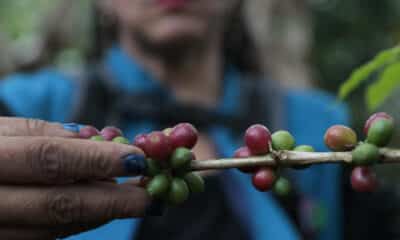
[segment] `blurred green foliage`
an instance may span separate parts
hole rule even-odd
[[[316,77],[319,81],[318,84],[324,88],[336,93],[339,87],[355,68],[368,61],[380,51],[395,46],[400,39],[400,1],[394,0],[308,0],[311,6],[314,26],[314,36],[313,51],[311,61],[316,70]]]
[[[55,6],[61,0],[34,0],[36,1],[28,0],[0,0],[0,28],[3,34],[7,34],[9,38],[13,40],[17,40],[20,38],[27,37],[32,34],[36,34],[38,32],[42,18],[50,9],[50,8]]]
[[[365,99],[369,110],[374,110],[378,107],[383,104],[386,99],[392,94],[400,83],[400,47],[395,47],[384,51],[383,51],[367,63],[358,68],[355,69],[350,76],[340,87],[339,94],[339,98],[343,100],[363,83],[374,75],[376,75],[376,79],[367,88]]]

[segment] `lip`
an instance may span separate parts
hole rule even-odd
[[[179,10],[184,8],[189,2],[189,0],[157,0],[158,5],[159,5],[165,9],[170,10]]]

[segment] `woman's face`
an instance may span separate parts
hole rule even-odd
[[[202,41],[216,34],[221,33],[224,26],[224,20],[238,4],[240,0],[105,0],[111,13],[116,15],[121,27],[133,34],[136,34],[152,44],[158,44],[162,45],[177,41]]]

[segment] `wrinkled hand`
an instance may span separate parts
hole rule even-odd
[[[99,142],[77,139],[78,134],[64,130],[61,124],[50,123],[38,120],[15,118],[0,118],[0,239],[54,239],[60,237],[64,237],[97,227],[113,219],[143,216],[151,200],[145,190],[138,187],[133,183],[118,184],[109,180],[115,177],[133,175],[126,168],[126,156],[140,158],[143,152],[132,146],[108,142]]]

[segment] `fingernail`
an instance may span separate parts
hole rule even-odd
[[[64,129],[65,130],[76,133],[80,133],[79,132],[80,129],[78,124],[74,123],[65,123],[67,124],[62,124]]]
[[[128,154],[122,158],[124,165],[125,169],[128,173],[137,175],[141,175],[145,174],[146,168],[146,159],[144,155],[136,154]]]
[[[148,207],[147,208],[145,214],[147,216],[162,216],[164,212],[165,208],[165,203],[161,200],[152,200],[152,201]]]
[[[81,129],[86,127],[86,125],[84,125],[78,124],[78,131],[80,132]]]

